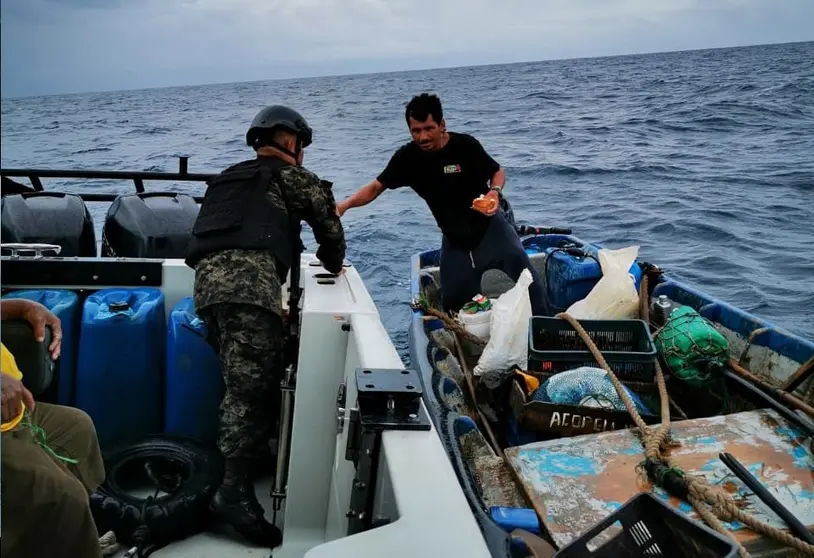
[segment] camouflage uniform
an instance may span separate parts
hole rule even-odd
[[[282,281],[278,274],[276,260],[271,252],[256,250],[224,250],[205,257],[197,264],[194,291],[195,310],[209,327],[211,336],[218,346],[225,385],[225,391],[220,410],[219,450],[228,458],[256,458],[269,438],[276,416],[272,416],[283,365]],[[280,170],[279,177],[270,186],[266,194],[277,207],[284,208],[289,215],[296,213],[309,224],[319,245],[317,255],[329,271],[337,272],[341,269],[346,247],[343,228],[335,210],[335,200],[330,188],[314,174],[300,167],[288,166]]]

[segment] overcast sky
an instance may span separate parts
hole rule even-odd
[[[2,0],[1,44],[2,60],[2,96],[12,96],[124,89],[479,64],[810,40],[814,39],[814,0]]]

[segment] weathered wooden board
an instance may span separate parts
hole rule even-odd
[[[694,519],[700,519],[690,505],[668,495],[660,488],[655,487],[636,470],[643,457],[643,450],[634,430],[621,430],[534,443],[505,450],[505,454],[547,529],[561,548],[615,510],[638,492],[651,491]],[[670,451],[679,466],[687,472],[705,477],[710,484],[720,485],[732,495],[745,512],[781,529],[787,529],[784,523],[728,470],[718,457],[720,452],[729,452],[742,463],[805,525],[814,527],[814,459],[807,438],[772,410],[758,410],[724,416],[682,421],[672,424],[673,438],[682,445]],[[758,542],[759,536],[738,522],[725,523],[745,546]]]

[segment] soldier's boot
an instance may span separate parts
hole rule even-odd
[[[251,465],[250,461],[245,459],[227,459],[225,465],[225,472],[223,481],[210,503],[214,521],[228,524],[253,544],[269,548],[274,548],[282,544],[282,533],[276,526],[265,520],[263,508],[257,500],[250,473]]]

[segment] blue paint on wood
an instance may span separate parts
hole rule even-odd
[[[666,503],[676,500],[660,487],[654,487],[652,493]],[[733,531],[737,531],[745,528],[745,525],[735,520],[736,521],[722,522],[727,529]],[[695,508],[687,502],[681,501],[676,508],[686,514],[690,514],[695,512]]]
[[[714,471],[720,469],[722,464],[719,459],[714,458],[707,461],[704,465],[699,468],[700,471]]]
[[[528,455],[533,458],[533,466],[535,466],[542,477],[553,475],[580,477],[581,476],[598,474],[599,471],[594,460],[588,457],[581,457],[558,453],[550,453],[541,452]]]
[[[777,435],[784,439],[786,441],[794,445],[797,445],[804,441],[805,437],[804,437],[799,429],[791,427],[783,426],[778,426],[775,431],[776,431]]]
[[[692,509],[694,509],[692,505],[686,502],[682,501],[679,505],[679,510],[686,514],[688,514],[694,510]]]
[[[760,471],[765,465],[764,463],[760,462],[756,463],[754,463],[746,465],[746,467],[749,471],[751,473],[756,476],[759,475]]]
[[[793,448],[792,453],[794,459],[794,463],[795,467],[803,469],[809,469],[812,467],[812,463],[809,452],[802,445],[798,445]]]
[[[642,459],[644,459],[644,450],[643,448],[635,447],[629,447],[631,448],[627,448],[620,452],[621,453],[625,455],[633,455],[640,454],[642,455]]]

